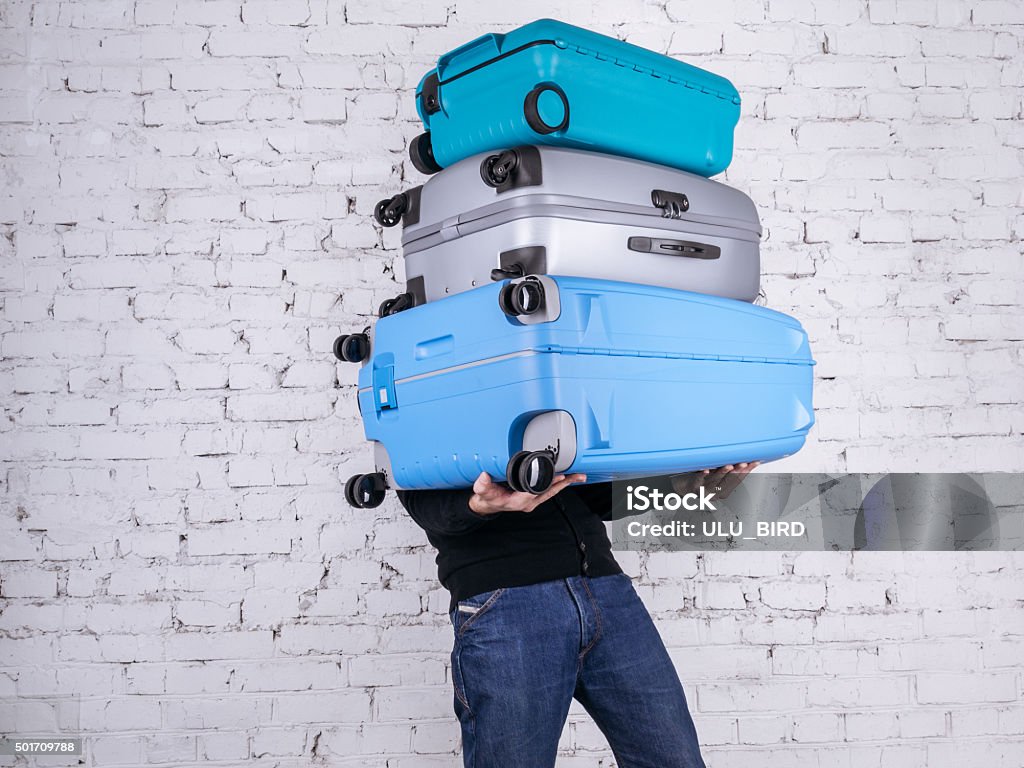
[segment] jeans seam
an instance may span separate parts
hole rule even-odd
[[[456,650],[456,657],[455,664],[458,668],[458,675],[459,680],[456,680],[456,675],[453,668],[453,685],[456,696],[472,717],[472,709],[468,702],[468,694],[463,690],[465,682],[462,672],[461,653],[461,647]],[[461,680],[462,685],[458,684]]]
[[[581,661],[594,646],[601,636],[602,630],[602,618],[600,609],[587,582],[587,578],[585,576],[581,581],[593,606],[595,615],[595,632],[591,642],[580,652]]]

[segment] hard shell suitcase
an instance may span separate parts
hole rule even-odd
[[[358,399],[367,438],[375,443],[376,472],[350,478],[345,495],[354,506],[377,506],[388,487],[410,489],[468,487],[483,470],[518,490],[540,493],[548,487],[555,472],[586,472],[589,482],[715,467],[736,462],[779,459],[800,449],[813,422],[811,359],[807,336],[798,321],[778,312],[737,301],[659,287],[573,277],[528,276],[462,293],[378,320],[367,359],[359,374]]]
[[[759,241],[761,229],[755,205],[745,193],[700,176],[641,161],[608,155],[550,147],[524,146],[465,159],[429,179],[425,184],[378,203],[374,216],[384,227],[403,222],[403,243],[408,291],[419,305],[505,277],[547,273],[618,280],[665,286],[753,302],[759,291]]]
[[[416,90],[417,109],[427,132],[413,140],[409,153],[416,168],[430,174],[474,154],[520,144],[560,145],[633,157],[708,176],[724,171],[732,158],[733,132],[739,116],[740,98],[734,86],[725,78],[646,49],[564,23],[547,19],[536,21],[506,34],[486,34],[440,57],[436,68],[425,75]]]

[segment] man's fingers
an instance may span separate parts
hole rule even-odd
[[[723,478],[734,470],[734,465],[729,464],[713,470],[703,479],[703,486],[710,489],[720,485]]]
[[[706,480],[709,470],[705,469],[700,471],[695,471],[679,475],[676,475],[671,478],[671,483],[674,491],[682,495],[689,493],[696,492]]]
[[[531,512],[539,506],[554,496],[570,484],[562,480],[562,482],[551,486],[545,493],[537,496],[532,496],[524,503],[524,511]]]
[[[750,464],[744,463],[740,463],[727,475],[723,479],[719,485],[720,489],[719,496],[724,499],[730,495],[742,481],[752,468]]]
[[[756,461],[746,464],[738,465],[736,469],[726,477],[723,483],[723,487],[722,498],[725,498],[739,486],[747,475],[754,469],[760,465],[760,462]]]
[[[543,493],[537,496],[533,496],[531,500],[531,505],[527,511],[531,511],[544,502],[553,497],[570,485],[576,483],[586,481],[586,475],[582,474],[574,474],[567,476],[557,476],[555,482]]]
[[[494,485],[493,481],[487,472],[481,472],[473,484],[473,492],[478,495],[482,495],[490,487]]]

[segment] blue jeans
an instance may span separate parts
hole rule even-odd
[[[452,613],[455,637],[452,659],[455,710],[461,724],[464,761],[466,768],[542,768],[555,765],[557,747],[572,698],[579,700],[608,740],[620,768],[705,768],[681,683],[654,624],[625,574],[592,578],[576,577],[483,593],[462,601]]]

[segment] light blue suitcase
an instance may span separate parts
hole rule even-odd
[[[745,461],[777,459],[799,451],[812,424],[812,361],[806,332],[794,318],[744,302],[659,287],[575,277],[529,276],[479,288],[381,318],[370,335],[343,336],[362,348],[367,360],[359,373],[358,400],[367,438],[375,443],[376,472],[352,477],[346,485],[346,499],[355,506],[377,506],[388,488],[416,489],[469,487],[482,470],[520,491],[543,492],[556,472],[585,472],[589,482],[694,470]]]
[[[505,34],[487,34],[442,56],[421,81],[416,92],[417,108],[426,131],[410,143],[410,159],[421,172],[433,173],[471,155],[523,144],[546,144],[628,156],[710,177],[724,170],[732,159],[734,129],[739,117],[740,99],[737,90],[727,79],[669,57],[606,36],[545,18]]]

